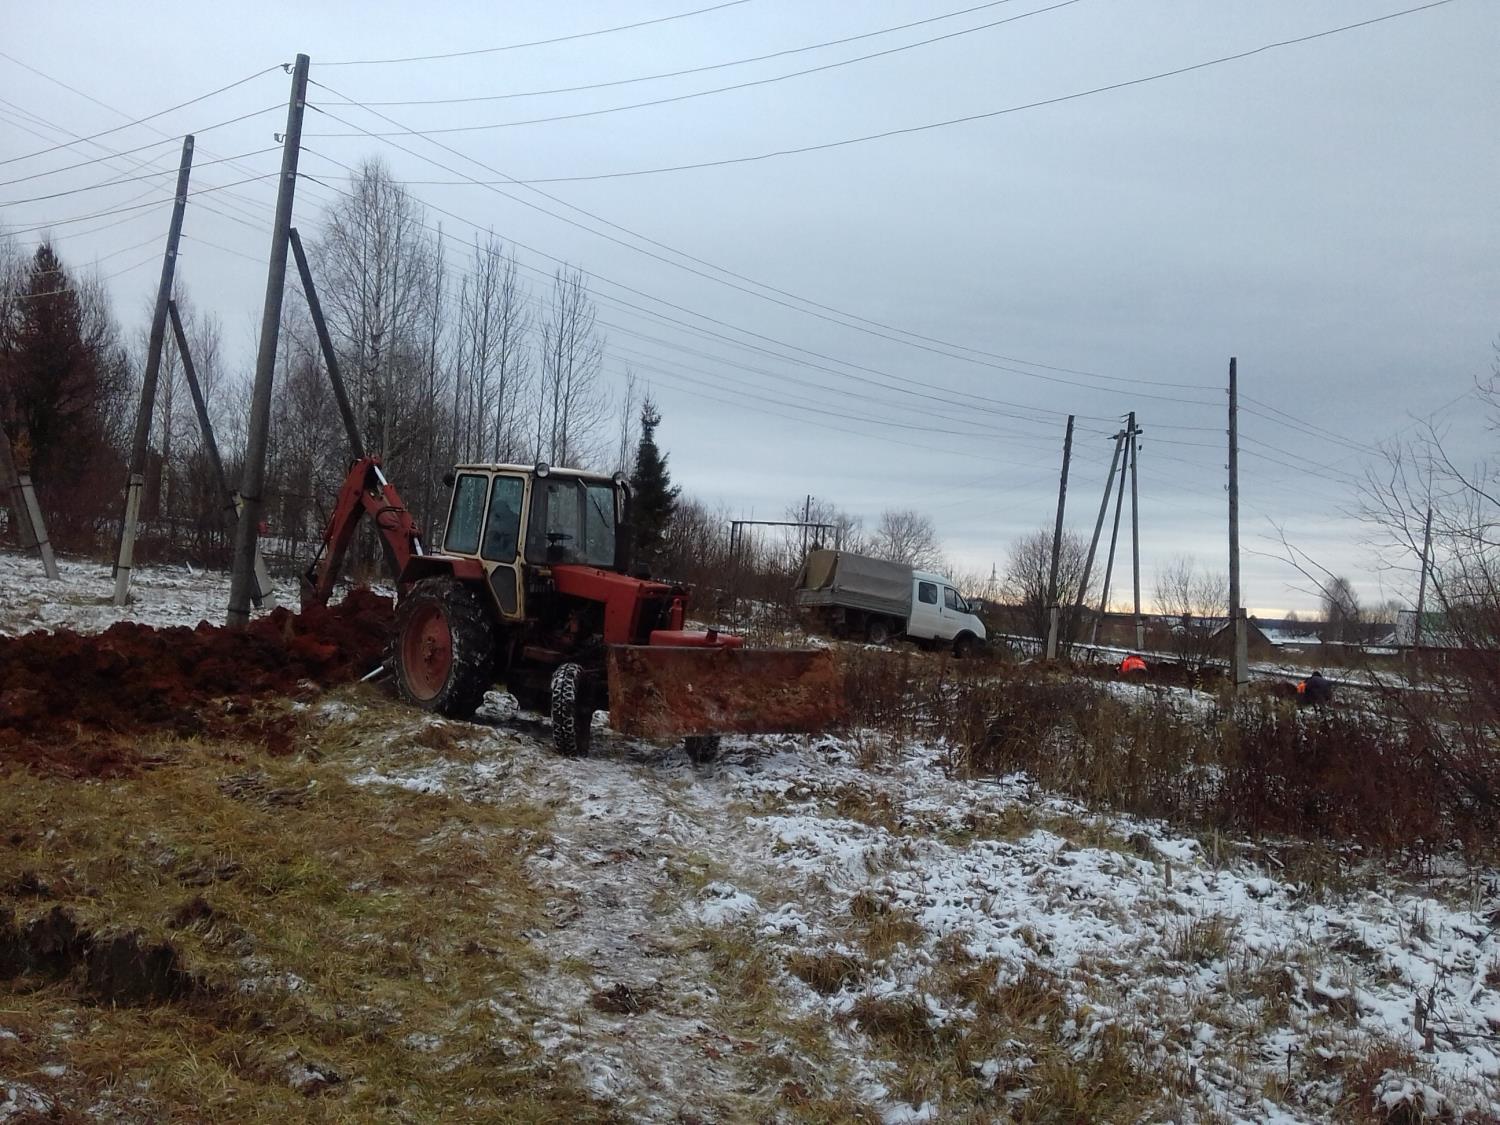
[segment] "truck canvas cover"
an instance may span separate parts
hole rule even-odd
[[[909,566],[845,552],[820,549],[810,551],[799,578],[796,600],[798,606],[843,606],[905,618],[910,610],[913,571]]]

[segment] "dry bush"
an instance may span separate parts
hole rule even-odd
[[[1163,698],[1124,701],[1091,682],[1050,669],[861,650],[848,655],[849,682],[855,722],[901,739],[922,738],[946,746],[952,771],[996,776],[1023,771],[1045,787],[1131,813],[1165,818],[1194,827],[1354,842],[1386,852],[1424,855],[1456,846],[1470,852],[1491,847],[1500,826],[1500,756],[1494,751],[1494,726],[1440,699],[1410,694],[1375,697],[1359,708],[1299,709],[1287,701],[1261,697],[1184,714]]]

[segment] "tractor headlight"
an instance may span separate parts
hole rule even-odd
[[[534,468],[535,475],[539,478],[546,478],[550,473],[550,466],[544,461],[538,461]]]

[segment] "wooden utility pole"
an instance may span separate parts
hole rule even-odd
[[[1107,513],[1110,496],[1113,489],[1117,467],[1123,475],[1124,468],[1120,464],[1122,451],[1127,449],[1127,435],[1123,432],[1115,435],[1115,445],[1110,466],[1084,568],[1075,600],[1074,611],[1075,620],[1081,619],[1081,612],[1085,603],[1087,587],[1090,579],[1104,520]]]
[[[1099,615],[1095,619],[1091,640],[1097,643],[1098,623],[1107,612],[1112,576],[1113,563],[1116,551],[1123,504],[1123,497],[1127,474],[1121,470],[1119,477],[1111,537],[1100,601]]]
[[[1058,636],[1060,624],[1060,611],[1057,603],[1059,570],[1068,476],[1075,417],[1070,414],[1067,418],[1059,491],[1046,600],[1048,623],[1045,654],[1047,659],[1056,659],[1058,648]]]
[[[270,409],[295,189],[310,57],[298,54],[294,65],[281,172],[269,260],[268,275],[247,435],[245,467],[240,492],[242,508],[236,528],[227,623],[231,627],[242,627],[248,623],[259,524],[261,519]]]
[[[1430,562],[1430,553],[1432,510],[1429,505],[1425,515],[1423,543],[1421,557],[1418,595],[1416,605],[1412,645],[1414,651],[1420,650],[1425,606],[1425,590]]]
[[[116,606],[124,606],[128,599],[134,548],[149,451],[149,440],[167,320],[167,307],[172,292],[177,254],[187,198],[195,137],[187,134],[183,141],[175,195],[148,341],[148,350],[139,406],[133,437],[124,515],[118,547],[113,601]]]
[[[55,581],[60,577],[40,509],[29,474],[20,472],[15,465],[13,452],[9,439],[4,430],[0,427],[0,495],[5,495],[10,516],[17,521],[22,548],[34,547],[39,551],[46,577]]]
[[[357,460],[366,455],[356,419],[341,375],[341,371],[307,259],[297,230],[293,227],[289,233],[290,244],[299,273],[304,292],[332,385],[335,397],[351,448],[351,460]]]
[[[1130,466],[1132,505],[1132,554],[1136,650],[1144,649],[1144,623],[1141,606],[1138,500],[1138,435],[1142,432],[1136,425],[1136,415],[1132,411],[1128,417],[1128,454]]]
[[[1247,625],[1242,600],[1240,565],[1237,408],[1237,359],[1231,356],[1229,363],[1228,456],[1230,609],[1232,630],[1232,678],[1235,694],[1243,694],[1248,684]]]
[[[198,420],[206,451],[219,488],[225,499],[224,510],[225,526],[232,540],[235,533],[239,510],[238,498],[230,486],[217,444],[188,342],[175,301],[168,301],[169,318]],[[257,609],[268,604],[268,608],[275,608],[275,600],[263,558],[257,548],[255,571],[257,589],[252,596]]]

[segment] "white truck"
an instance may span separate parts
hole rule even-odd
[[[801,571],[795,593],[795,604],[836,637],[859,638],[879,645],[904,636],[925,646],[950,645],[956,655],[967,655],[986,642],[986,627],[948,578],[900,564],[843,551],[818,549],[810,551]]]

